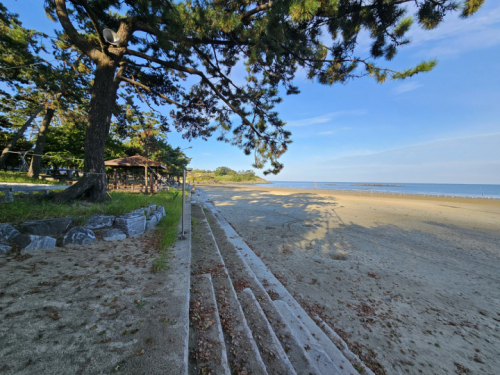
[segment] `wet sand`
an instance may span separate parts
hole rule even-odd
[[[381,366],[375,373],[400,374],[498,374],[500,358],[500,201],[469,199],[373,194],[257,187],[201,186],[224,216],[302,305],[321,315],[372,367]]]

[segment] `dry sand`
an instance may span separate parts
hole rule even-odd
[[[227,187],[203,186],[204,191],[211,197],[219,210],[287,288],[305,306],[318,313],[368,362],[382,365],[377,374],[500,374],[500,201],[406,196],[372,195],[327,191],[281,189],[270,187]]]
[[[174,349],[185,340],[186,331],[176,321],[184,313],[178,304],[176,287],[181,276],[180,268],[185,266],[180,258],[170,257],[169,262],[171,267],[167,272],[151,273],[152,260],[157,256],[155,231],[150,231],[139,236],[111,242],[97,241],[89,245],[74,245],[17,256],[0,257],[0,374],[39,375],[148,374],[164,373],[167,363],[172,373],[180,373],[177,366],[184,361]]]

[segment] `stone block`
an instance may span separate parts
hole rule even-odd
[[[158,223],[159,223],[162,218],[162,214],[160,212],[156,211],[153,214],[154,218],[155,216]]]
[[[0,256],[3,255],[4,255],[12,249],[12,247],[8,245],[2,244],[0,244]]]
[[[46,250],[54,248],[56,245],[56,239],[51,237],[46,236],[28,235],[20,235],[12,241],[16,244],[21,254],[32,253],[41,250]]]
[[[145,208],[140,208],[138,209],[137,209],[131,212],[131,214],[144,215],[148,214],[147,213],[145,210]]]
[[[72,223],[72,218],[58,218],[56,219],[49,219],[29,221],[25,222],[20,225],[21,231],[27,234],[39,236],[57,236],[64,233],[69,228]]]
[[[162,217],[166,215],[165,210],[163,206],[159,206],[156,208],[156,212],[159,212],[162,216]]]
[[[157,207],[155,204],[151,204],[150,206],[149,204],[149,214],[152,215],[155,211]]]
[[[63,236],[62,243],[64,246],[69,245],[86,245],[90,244],[96,240],[96,238],[92,230],[79,226],[73,228],[69,231]]]
[[[98,229],[112,226],[115,220],[115,216],[109,215],[95,214],[88,218],[85,224],[85,228],[92,229]]]
[[[151,216],[151,219],[147,220],[146,223],[146,230],[149,230],[154,228],[158,224],[158,220],[157,220],[156,216]]]
[[[128,236],[119,229],[109,229],[111,230],[106,230],[101,232],[104,241],[112,241],[117,240],[124,239]]]
[[[7,244],[20,234],[20,232],[16,230],[13,226],[7,223],[3,223],[5,224],[0,224],[0,244]]]
[[[125,233],[129,237],[135,236],[141,234],[145,231],[146,221],[146,217],[143,215],[134,212],[132,213],[126,214],[119,217],[115,220],[115,225]]]

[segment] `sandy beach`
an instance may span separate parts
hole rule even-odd
[[[307,310],[317,313],[335,329],[377,374],[497,374],[500,366],[500,201],[391,195],[284,189],[264,187],[201,186],[224,216],[268,267]]]

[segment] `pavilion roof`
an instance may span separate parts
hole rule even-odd
[[[146,158],[138,154],[136,155],[117,159],[109,160],[105,161],[105,166],[118,167],[142,167],[146,166],[153,167],[159,167],[163,169],[168,169],[160,163]]]

